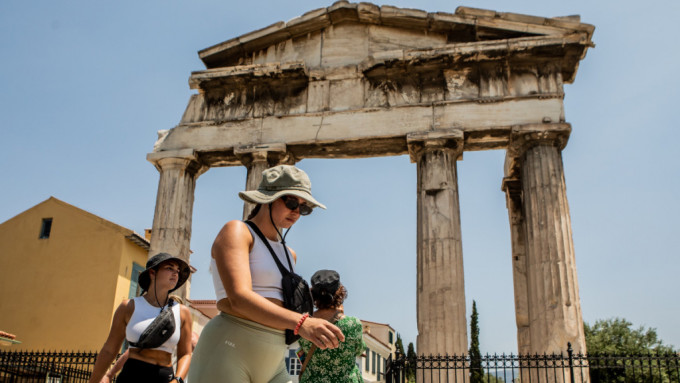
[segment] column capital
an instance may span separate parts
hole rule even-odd
[[[513,126],[511,130],[510,141],[508,147],[508,154],[515,157],[521,156],[524,152],[532,147],[539,145],[551,145],[557,147],[560,151],[566,146],[571,130],[571,125],[567,123],[547,123],[543,124],[533,124]]]
[[[536,146],[542,145],[553,146],[559,150],[563,150],[567,143],[571,130],[571,125],[567,123],[546,123],[542,124],[532,124],[512,126],[508,145],[504,169],[506,178],[519,178],[519,160],[526,151]]]
[[[522,203],[522,187],[520,179],[517,177],[504,177],[502,183],[501,190],[505,192],[506,196],[506,206],[511,212],[515,209],[521,209]],[[518,224],[521,220],[521,214],[510,214],[511,223]]]
[[[417,163],[425,151],[440,149],[447,149],[456,152],[456,160],[462,160],[464,137],[463,131],[459,129],[451,129],[447,130],[441,130],[422,132],[416,132],[407,134],[406,138],[410,159],[412,163]]]
[[[513,199],[517,201],[521,200],[521,196],[522,190],[520,179],[517,177],[504,177],[502,183],[501,190],[505,192],[508,197]]]
[[[188,172],[198,176],[204,173],[209,167],[201,163],[195,150],[191,149],[184,149],[180,150],[176,150],[147,153],[147,161],[151,162],[156,167],[159,172],[164,170],[179,169],[187,170]]]
[[[256,162],[267,162],[267,167],[271,166],[275,166],[279,164],[294,164],[296,161],[292,153],[288,152],[285,143],[274,143],[272,144],[247,145],[234,147],[234,155],[241,161],[243,165],[247,167]]]

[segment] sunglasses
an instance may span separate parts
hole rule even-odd
[[[285,196],[283,196],[282,199],[286,207],[292,211],[296,210],[299,206],[299,211],[300,215],[305,216],[311,214],[314,209],[308,205],[304,203],[301,204],[296,198]]]

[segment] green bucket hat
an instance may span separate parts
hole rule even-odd
[[[279,165],[262,171],[262,179],[257,190],[252,190],[239,192],[239,197],[245,201],[256,204],[268,204],[285,195],[290,195],[298,197],[305,200],[313,207],[320,207],[326,210],[326,206],[317,201],[311,194],[311,182],[307,174],[297,167],[290,165]]]

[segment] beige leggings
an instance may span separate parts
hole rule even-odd
[[[270,328],[255,322],[232,316],[221,312],[209,322],[203,330],[193,353],[187,383],[219,383],[223,382],[246,383],[291,383],[291,378],[286,369],[284,358],[286,351],[285,336],[283,331]]]

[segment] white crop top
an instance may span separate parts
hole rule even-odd
[[[141,335],[148,326],[156,317],[160,312],[160,308],[150,305],[143,296],[133,298],[134,304],[134,311],[126,328],[126,339],[130,342],[138,342]],[[175,331],[171,337],[164,343],[160,346],[153,349],[164,351],[172,354],[175,350],[180,338],[181,327],[180,308],[180,304],[174,301],[172,309],[175,319]],[[136,348],[131,345],[130,348]]]
[[[282,275],[266,245],[262,241],[257,234],[253,232],[252,228],[248,226],[253,238],[253,246],[249,256],[249,261],[252,284],[252,290],[256,293],[266,298],[273,298],[283,301],[283,296],[281,283]],[[217,269],[215,259],[211,257],[210,272],[212,275],[215,291],[217,301],[226,298],[227,294],[225,290]],[[289,265],[281,242],[271,240],[267,239],[284,267],[288,269]],[[294,271],[295,264],[289,248],[288,251]]]

